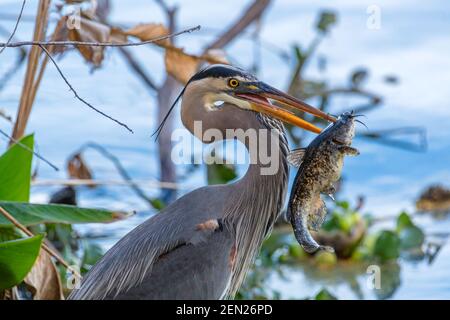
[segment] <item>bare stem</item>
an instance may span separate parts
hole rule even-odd
[[[135,180],[131,181],[127,180],[108,180],[86,179],[41,179],[32,181],[32,186],[36,187],[41,186],[101,186],[124,186],[128,187],[133,185],[137,185],[149,188],[165,189],[176,190],[189,190],[193,187],[186,185],[182,185],[172,182],[157,181],[139,180]]]
[[[82,46],[105,47],[123,47],[140,46],[154,43],[160,41],[178,36],[182,34],[189,33],[196,31],[200,29],[200,24],[198,26],[182,30],[178,32],[148,40],[140,42],[127,43],[107,42],[93,42],[71,41],[24,41],[9,43],[0,43],[0,46],[8,47],[33,46]]]
[[[98,109],[88,102],[79,96],[77,92],[72,86],[68,80],[62,72],[58,65],[54,59],[48,51],[43,45],[39,45],[39,46],[45,53],[56,68],[58,72],[65,82],[69,88],[74,94],[77,99],[98,113],[122,126],[128,130],[129,132],[133,133],[133,130],[127,126],[127,125],[120,121],[110,116],[102,111]]]
[[[18,145],[22,148],[28,151],[33,154],[38,158],[43,161],[51,167],[56,171],[59,171],[59,168],[46,159],[38,153],[33,150],[27,146],[23,144],[19,141],[10,136],[2,130],[0,128],[0,134],[4,136],[14,143]]]
[[[0,55],[4,50],[10,43],[10,42],[13,38],[15,34],[22,16],[24,8],[26,1],[27,0],[23,0],[20,12],[13,30],[10,36],[7,41],[0,50]]]
[[[119,173],[122,177],[135,192],[140,198],[144,199],[147,203],[151,204],[152,201],[139,186],[137,183],[136,184],[123,166],[118,158],[103,147],[101,145],[91,142],[82,147],[82,150],[88,148],[94,149],[112,162]]]

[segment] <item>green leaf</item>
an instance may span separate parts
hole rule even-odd
[[[30,238],[10,241],[0,243],[0,291],[6,289],[10,288],[19,283],[24,279],[34,264],[38,256],[43,238],[42,234]]]
[[[400,231],[399,236],[401,243],[401,248],[404,249],[410,249],[420,247],[423,243],[425,239],[425,236],[422,230],[416,226],[412,226],[410,227],[404,228]]]
[[[11,227],[0,227],[0,242],[8,241],[17,239],[22,238],[22,236],[18,229]]]
[[[350,203],[347,201],[336,201],[336,206],[341,208],[345,210],[349,210],[350,208]]]
[[[209,185],[218,184],[224,184],[232,180],[237,177],[237,175],[233,166],[228,165],[224,164],[219,164],[215,163],[207,166],[207,177],[208,183]]]
[[[158,210],[162,210],[166,206],[162,199],[156,198],[150,200],[152,207]]]
[[[329,217],[330,218],[326,219],[322,226],[322,228],[323,230],[328,232],[334,230],[339,230],[340,228],[340,218],[339,214],[335,211],[333,211]]]
[[[84,250],[81,265],[81,271],[82,273],[86,273],[103,255],[104,254],[103,250],[99,245],[85,240],[83,243]]]
[[[326,289],[322,289],[315,297],[314,299],[317,300],[337,300],[337,298],[333,295]]]
[[[294,52],[298,62],[300,62],[304,61],[306,57],[303,51],[300,46],[301,45],[295,45],[294,48]]]
[[[29,201],[31,175],[32,153],[21,146],[17,144],[15,144],[8,149],[0,158],[0,200],[11,201]],[[28,135],[20,140],[20,143],[26,146],[30,149],[33,149],[34,141],[33,135]]]
[[[53,204],[34,204],[18,202],[10,202],[0,201],[0,206],[2,207],[17,219],[21,223],[26,226],[44,223],[66,223],[70,224],[75,223],[101,223],[110,222],[123,219],[128,217],[132,214],[123,212],[104,210],[106,209],[97,209],[81,208],[69,205]],[[7,219],[0,215],[0,226],[11,226],[12,224]]]
[[[337,23],[337,17],[336,13],[332,11],[325,10],[320,13],[320,16],[318,22],[316,26],[318,30],[322,33],[327,33],[332,26]]]
[[[398,216],[397,221],[397,231],[399,232],[405,228],[413,227],[415,226],[410,217],[406,212],[403,212]]]
[[[384,262],[389,260],[398,258],[400,254],[400,240],[398,236],[395,232],[391,231],[387,231],[385,230],[380,233],[375,243],[374,250],[374,255]]]
[[[288,252],[291,257],[299,259],[299,258],[303,258],[307,256],[306,253],[301,247],[298,243],[293,243],[289,245],[289,247]]]
[[[317,266],[325,268],[328,268],[333,266],[336,265],[337,261],[337,257],[335,253],[322,250],[323,251],[318,251],[314,256],[314,262]]]

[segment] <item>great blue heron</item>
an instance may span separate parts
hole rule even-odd
[[[215,299],[233,297],[239,288],[264,239],[270,231],[284,204],[288,179],[287,153],[289,149],[281,120],[317,133],[320,129],[296,116],[280,105],[299,109],[330,121],[336,119],[258,80],[252,75],[238,68],[224,65],[211,65],[193,76],[182,91],[181,118],[185,127],[205,143],[213,142],[203,137],[203,132],[214,127],[225,135],[227,129],[257,130],[263,133],[254,137],[268,146],[275,141],[277,159],[280,163],[279,168],[274,174],[262,175],[260,169],[267,165],[250,155],[250,166],[244,177],[231,184],[202,187],[183,196],[132,230],[108,251],[84,278],[80,288],[73,291],[68,299]],[[194,121],[201,121],[202,131],[194,130]],[[249,148],[249,139],[241,138],[242,142]],[[278,101],[277,106],[270,104],[269,99]]]

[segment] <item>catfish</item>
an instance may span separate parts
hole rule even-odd
[[[346,112],[338,117],[337,121],[331,124],[320,133],[306,148],[294,149],[288,156],[288,160],[291,165],[299,168],[293,184],[287,210],[287,216],[293,228],[296,239],[306,252],[313,253],[318,250],[335,251],[331,247],[319,245],[312,237],[309,230],[318,231],[324,221],[327,211],[326,205],[320,194],[327,194],[334,200],[333,195],[336,191],[334,185],[340,178],[345,156],[359,156],[359,151],[351,146],[355,133],[355,116],[353,112]]]

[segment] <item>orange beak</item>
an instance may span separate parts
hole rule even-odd
[[[249,101],[254,111],[263,113],[285,122],[315,133],[320,133],[321,129],[299,117],[290,110],[276,106],[270,103],[269,98],[280,103],[280,104],[289,108],[300,110],[331,122],[335,122],[336,118],[318,109],[313,107],[306,103],[290,95],[272,87],[262,82],[255,82],[246,84],[246,89],[241,89],[236,92],[235,96],[241,99]]]

